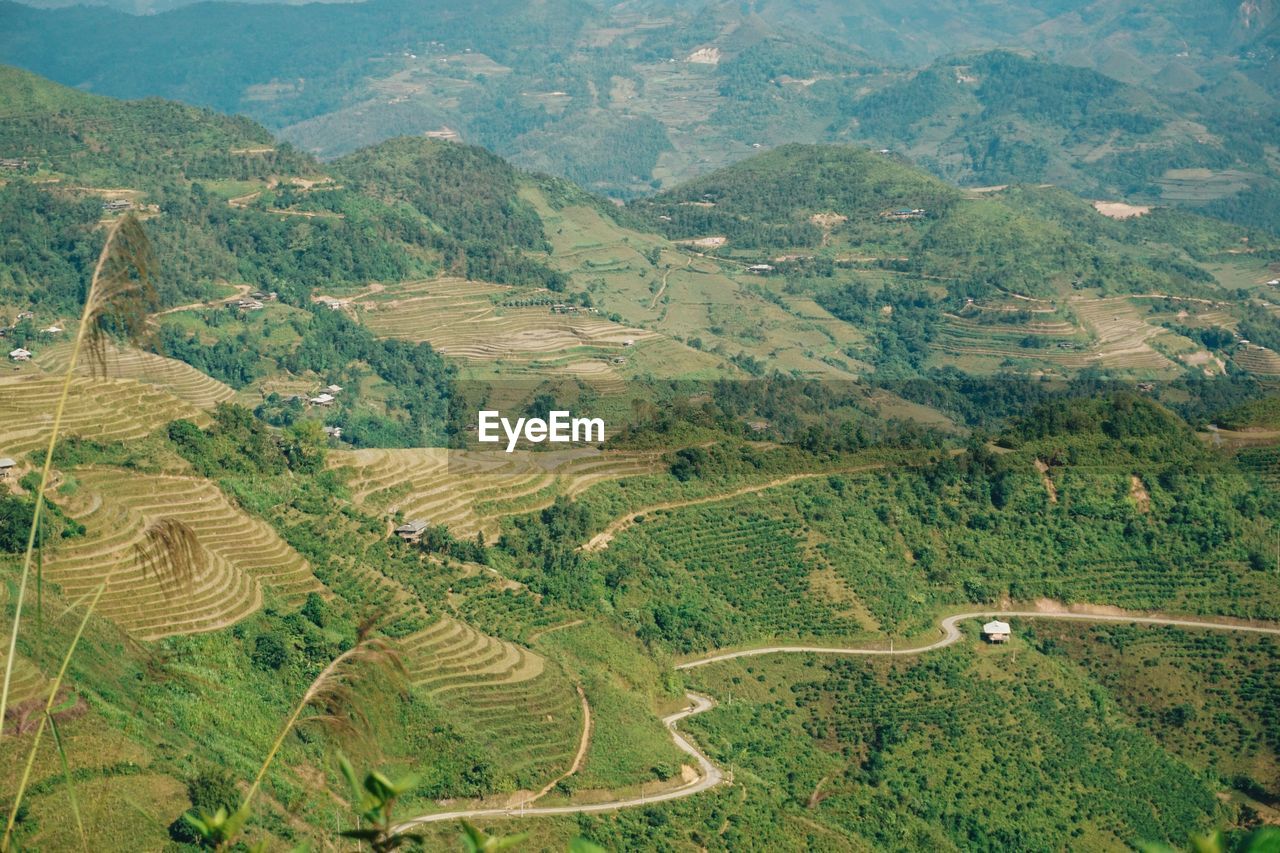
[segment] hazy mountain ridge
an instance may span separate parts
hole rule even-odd
[[[1268,0],[1241,19],[1233,7],[1178,4],[1160,14],[1136,11],[1127,0],[1103,0],[1082,6],[1046,0],[1029,8],[958,2],[912,11],[870,1],[854,8],[815,2],[798,15],[792,3],[721,4],[633,3],[608,8],[571,0],[490,4],[482,21],[454,0],[434,0],[426,8],[393,0],[302,7],[205,3],[140,18],[101,8],[39,10],[7,2],[0,56],[71,85],[126,98],[153,94],[253,116],[302,148],[329,157],[397,135],[426,133],[480,143],[524,166],[565,175],[598,191],[626,197],[671,185],[775,144],[854,138],[902,148],[943,176],[962,181],[1047,180],[1112,194],[1147,190],[1159,173],[1153,147],[1175,168],[1239,169],[1214,138],[1247,136],[1255,146],[1264,141],[1247,115],[1277,115],[1266,70],[1274,61],[1275,12]],[[957,55],[911,73],[904,68],[964,49],[1002,44],[1023,46],[1110,75],[1103,80],[1045,61],[998,69],[988,53]],[[1082,55],[1077,46],[1148,32],[1144,53],[1130,69],[1116,57],[1133,46],[1110,46],[1098,56]],[[1042,90],[1062,103],[1029,112],[998,90],[1048,78]],[[1114,78],[1143,81],[1187,94],[1180,99],[1106,82]],[[878,32],[917,33],[915,50],[876,40]],[[47,51],[52,40],[75,42],[77,51]],[[1162,55],[1173,41],[1184,45],[1186,57]],[[981,75],[964,72],[971,62],[987,64]],[[1088,119],[1068,132],[1064,123]]]

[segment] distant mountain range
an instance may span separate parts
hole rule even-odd
[[[357,4],[307,5],[203,3],[141,17],[106,8],[41,9],[1,2],[0,58],[75,87],[120,97],[159,96],[253,117],[305,151],[328,158],[398,135],[426,135],[478,143],[527,168],[564,176],[601,193],[623,198],[644,195],[786,142],[850,141],[888,148],[953,181],[973,185],[1027,182],[1057,183],[1079,192],[1144,202],[1214,204],[1232,218],[1259,222],[1276,210],[1274,141],[1279,134],[1276,3],[1165,3],[1158,12],[1125,0],[1079,3],[1039,0],[1026,4],[956,2],[906,7],[884,2],[629,3],[607,7],[579,0],[487,3],[482,17],[457,0],[372,0]]]

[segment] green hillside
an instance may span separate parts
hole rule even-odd
[[[397,821],[420,819],[426,850],[457,847],[461,812],[492,834],[531,833],[518,849],[562,850],[577,836],[612,849],[1117,848],[1220,828],[1246,831],[1278,798],[1271,674],[1280,586],[1273,559],[1280,515],[1274,422],[1280,327],[1272,297],[1276,245],[1265,232],[1163,207],[1124,217],[1060,188],[1021,183],[988,192],[964,191],[895,155],[852,145],[781,145],[624,207],[471,145],[408,135],[323,162],[294,151],[251,122],[159,101],[113,102],[8,70],[7,102],[22,110],[20,165],[0,173],[0,310],[6,340],[35,354],[10,360],[0,383],[0,456],[14,461],[0,482],[0,629],[21,614],[0,754],[0,803],[12,803],[14,849],[191,850],[223,843],[182,818],[251,802],[232,844],[345,849],[351,829],[384,848]],[[128,341],[109,325],[103,361],[72,361],[71,335],[101,247],[126,215],[150,238],[158,271],[142,337]],[[538,416],[561,404],[608,420],[605,440],[493,453],[474,440],[477,407]],[[738,57],[671,70],[758,83],[772,63],[801,75],[806,62],[755,26],[725,34]],[[417,776],[387,813],[353,803],[340,755],[358,770]],[[55,410],[61,410],[37,555],[18,610],[23,558]],[[622,40],[654,61],[705,42],[674,24]],[[984,642],[974,622],[1012,609],[1106,625],[1015,617],[1009,645]],[[551,4],[527,11],[553,34],[599,12]],[[536,56],[503,41],[508,68],[528,67]],[[863,61],[814,50],[833,74]],[[327,27],[368,10],[314,10]],[[82,617],[84,635],[53,690]],[[298,10],[252,10],[266,21]]]
[[[58,173],[92,185],[150,190],[172,180],[254,180],[277,174],[298,174],[311,166],[309,159],[278,145],[268,132],[253,122],[154,98],[137,102],[122,102],[60,86],[40,77],[12,67],[0,66],[0,148],[4,157],[27,160],[31,171]]]

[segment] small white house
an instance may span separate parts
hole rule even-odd
[[[32,356],[32,353],[24,348],[20,347],[9,352],[9,356],[12,361],[25,362],[30,360]]]
[[[62,333],[63,329],[55,324],[48,327],[40,330],[43,333],[53,334],[57,334]]]
[[[341,439],[342,433],[342,428],[337,426],[324,426],[323,428],[326,435],[331,438],[336,439]]]
[[[327,386],[325,390],[332,395],[336,395],[343,390],[341,386],[334,384],[330,384],[332,385]]]
[[[16,462],[12,458],[4,457],[0,459],[0,480],[8,479],[13,473],[16,467]]]
[[[985,639],[991,643],[1007,643],[1011,635],[1011,630],[1009,624],[1003,621],[993,620],[983,625],[982,631]]]
[[[335,398],[330,393],[322,393],[314,397],[310,398],[309,402],[313,405],[324,406],[329,406],[334,402]]]

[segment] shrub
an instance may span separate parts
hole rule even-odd
[[[256,637],[251,658],[255,665],[262,669],[278,670],[287,662],[288,652],[283,642],[277,637],[271,634],[263,634]]]

